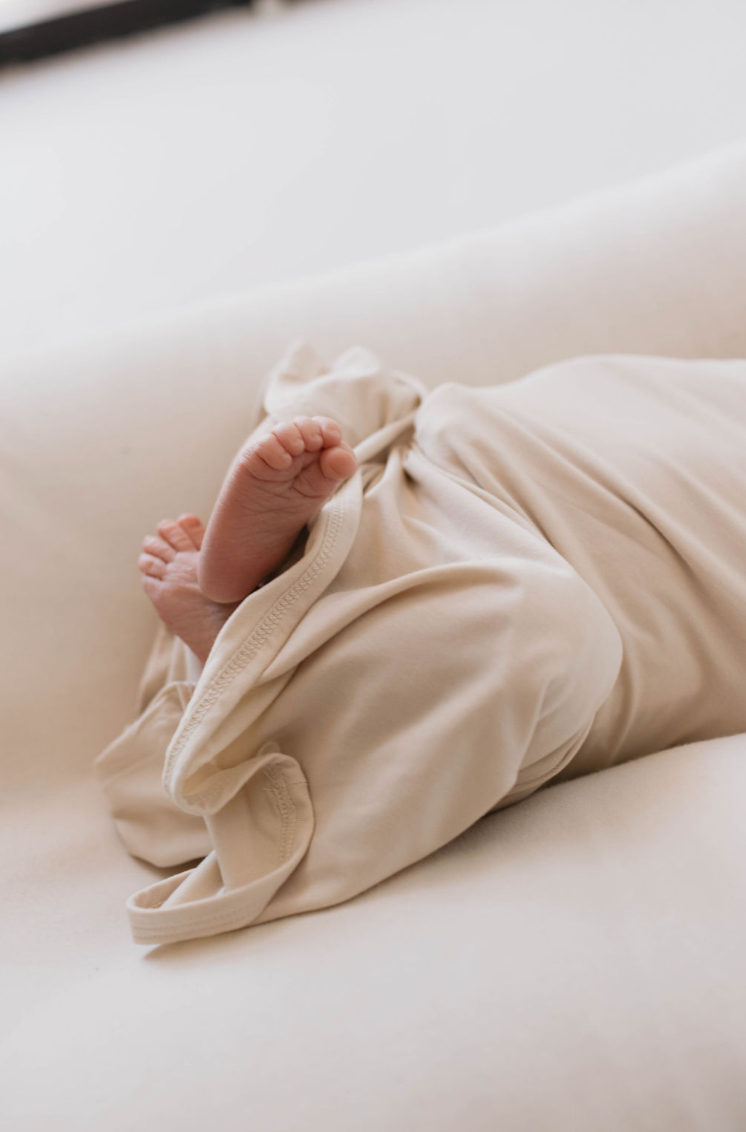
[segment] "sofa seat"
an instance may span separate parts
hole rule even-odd
[[[327,357],[359,341],[433,386],[446,379],[481,385],[509,380],[544,364],[581,353],[635,352],[694,357],[746,356],[746,147],[735,147],[654,178],[495,230],[311,281],[227,298],[195,312],[61,350],[28,353],[7,368],[2,380],[3,630],[3,963],[0,1119],[15,1132],[215,1128],[288,1132],[501,1130],[579,1132],[738,1132],[746,1126],[746,856],[744,735],[693,744],[546,789],[506,811],[489,816],[435,855],[341,906],[212,938],[146,950],[131,944],[124,911],[127,895],[168,873],[129,858],[119,843],[91,767],[94,757],[132,717],[137,681],[156,626],[135,569],[140,539],[161,517],[187,508],[207,515],[231,455],[246,432],[260,379],[292,339],[306,337]]]

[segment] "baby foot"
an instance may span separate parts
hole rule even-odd
[[[268,432],[265,424],[254,432],[232,465],[209,523],[199,564],[199,580],[203,592],[216,602],[235,602],[243,599],[287,556],[300,532],[342,481],[355,472],[356,460],[352,450],[343,440],[340,426],[328,417],[296,417],[292,422],[275,425]]]
[[[236,607],[236,604],[218,604],[205,597],[198,584],[198,562],[205,529],[201,521],[195,515],[183,514],[177,521],[163,520],[157,526],[158,536],[147,536],[143,542],[143,551],[138,564],[143,575],[142,583],[160,618],[193,652],[204,663],[220,630]]]

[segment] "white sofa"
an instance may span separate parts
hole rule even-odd
[[[188,508],[207,516],[227,463],[248,427],[258,381],[291,340],[306,336],[326,358],[359,341],[432,385],[449,378],[476,385],[510,380],[539,365],[579,353],[628,352],[688,356],[746,357],[746,148],[736,146],[664,175],[491,231],[306,283],[234,297],[182,317],[64,351],[27,355],[7,367],[2,379],[3,777],[2,1026],[0,1124],[16,1132],[128,1132],[135,1129],[288,1132],[544,1132],[741,1132],[746,1126],[746,736],[695,744],[543,790],[512,809],[489,817],[439,853],[343,906],[217,937],[145,951],[131,944],[124,909],[125,897],[164,873],[126,856],[90,767],[94,758],[132,716],[137,681],[156,626],[135,569],[140,540],[159,518]]]

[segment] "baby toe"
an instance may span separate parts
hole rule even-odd
[[[141,572],[151,578],[160,579],[166,578],[167,565],[161,558],[148,554],[142,554],[138,560],[138,566]]]
[[[181,515],[177,521],[179,526],[182,528],[191,540],[194,548],[198,550],[201,548],[205,532],[205,527],[201,520],[196,516],[190,513],[186,513]]]
[[[324,444],[322,432],[317,420],[307,417],[297,417],[293,422],[303,438],[305,450],[309,452],[315,452],[320,450]]]
[[[280,441],[273,431],[258,443],[254,453],[271,469],[277,471],[285,471],[291,466],[293,458]]]
[[[178,523],[172,520],[162,520],[157,526],[157,530],[162,539],[177,552],[182,551],[193,550],[194,548],[191,537],[182,528]]]
[[[293,457],[301,455],[305,449],[305,444],[304,439],[297,425],[293,422],[285,422],[273,427],[272,434],[280,443],[285,450]]]
[[[143,540],[142,547],[144,552],[154,557],[161,559],[165,562],[172,561],[176,553],[172,546],[157,536],[148,535]]]
[[[161,580],[144,573],[141,579],[142,587],[149,598],[156,606],[162,594],[162,590],[163,584]]]
[[[338,423],[331,418],[320,416],[313,418],[321,431],[324,447],[330,447],[338,445],[342,442],[342,430]]]
[[[351,448],[346,443],[342,442],[324,450],[319,459],[319,465],[324,476],[335,481],[340,481],[347,478],[353,474],[357,466],[357,461]]]

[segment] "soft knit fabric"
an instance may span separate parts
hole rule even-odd
[[[746,730],[746,708],[738,694],[746,640],[744,483],[746,479],[746,366],[739,362],[680,362],[638,357],[582,358],[490,390],[445,384],[432,393],[363,350],[349,351],[327,373],[310,350],[298,347],[274,372],[263,405],[278,420],[309,412],[336,416],[361,465],[315,518],[301,558],[245,600],[223,629],[197,682],[182,644],[161,631],[143,682],[138,719],[97,761],[121,833],[131,853],[165,866],[205,856],[201,866],[144,889],[127,905],[135,938],[147,944],[205,935],[341,902],[432,852],[489,812],[517,802],[545,784],[679,743]]]

